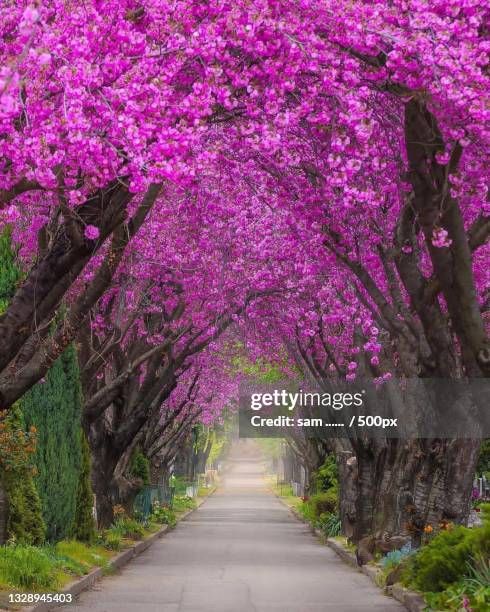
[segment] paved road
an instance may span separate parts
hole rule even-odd
[[[104,578],[94,589],[81,595],[77,604],[64,608],[71,611],[172,612],[317,612],[321,611],[360,612],[405,610],[397,602],[381,594],[366,576],[343,564],[329,548],[320,544],[303,523],[295,519],[279,500],[268,491],[260,477],[261,467],[259,461],[242,446],[234,454],[229,471],[221,487],[204,505],[116,575]]]

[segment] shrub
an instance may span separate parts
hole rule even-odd
[[[40,499],[33,481],[33,477],[29,474],[24,474],[23,478],[10,476],[4,478],[5,487],[9,502],[7,528],[8,539],[19,544],[26,544],[39,545],[43,543],[45,538],[45,527],[42,516]]]
[[[341,520],[339,515],[335,513],[325,514],[320,515],[319,522],[320,529],[322,530],[327,537],[336,537],[341,535]]]
[[[187,510],[194,509],[198,506],[194,498],[183,495],[185,496],[175,496],[173,502],[173,510],[176,512],[183,512]]]
[[[175,513],[170,508],[154,503],[153,508],[152,514],[149,519],[160,524],[166,524],[173,527],[176,523]]]
[[[428,544],[419,550],[408,567],[406,573],[406,579],[417,589],[423,591],[441,591],[464,575],[470,554],[470,549],[468,545],[467,528],[459,526],[450,531],[441,532]]]
[[[113,506],[113,515],[115,520],[119,520],[118,519],[122,520],[128,518],[125,508],[120,504],[117,504]]]
[[[10,540],[24,544],[40,544],[44,541],[45,529],[41,513],[40,501],[33,480],[33,468],[29,462],[37,442],[34,428],[26,434],[21,411],[15,404],[8,414],[0,413],[0,477],[9,502],[8,507],[7,533]]]
[[[315,481],[317,492],[327,491],[332,488],[338,488],[338,469],[334,453],[327,456],[327,457],[323,465],[317,470]]]
[[[311,507],[311,512],[314,518],[318,518],[322,514],[326,513],[331,514],[336,512],[338,508],[338,497],[336,491],[332,489],[328,491],[315,494],[310,497],[307,503]]]
[[[33,386],[20,400],[21,409],[27,425],[37,428],[38,442],[34,460],[38,473],[36,480],[36,486],[40,496],[43,519],[46,525],[46,535],[49,541],[56,541],[72,536],[76,512],[77,496],[82,458],[80,417],[81,419],[82,393],[76,348],[71,344],[66,350],[54,363],[45,376],[44,381]]]
[[[93,494],[91,485],[90,468],[90,452],[88,442],[83,431],[80,431],[82,452],[77,494],[77,498],[73,530],[73,536],[78,540],[86,542],[92,542],[95,538],[95,522],[92,511],[93,501]]]
[[[479,557],[473,564],[468,565],[469,575],[461,580],[453,584],[443,591],[438,593],[429,593],[425,595],[426,600],[432,609],[436,610],[459,611],[463,609],[475,612],[487,612],[490,608],[490,561]]]
[[[140,450],[136,449],[132,456],[131,469],[131,474],[135,477],[142,479],[144,485],[148,485],[150,482],[150,462]]]
[[[424,592],[439,592],[444,590],[453,583],[468,575],[468,563],[481,557],[486,559],[490,557],[490,520],[488,506],[482,506],[484,523],[482,527],[470,529],[462,526],[458,526],[449,531],[443,531],[433,538],[430,543],[420,549],[410,562],[404,574],[404,582]]]
[[[490,438],[483,441],[480,451],[478,463],[477,468],[477,474],[484,474],[490,471]]]
[[[121,549],[123,541],[123,534],[118,530],[113,529],[115,528],[111,528],[102,533],[100,542],[103,546],[110,550],[117,551]]]

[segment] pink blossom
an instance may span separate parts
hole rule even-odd
[[[100,230],[95,226],[91,225],[87,225],[84,232],[85,237],[90,240],[95,240],[99,237],[100,233]]]
[[[448,233],[446,229],[440,228],[436,228],[433,230],[432,245],[439,248],[449,247],[452,243],[452,240],[448,238]]]

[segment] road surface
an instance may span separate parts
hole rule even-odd
[[[241,443],[235,451],[221,487],[205,502],[203,506],[115,575],[104,578],[91,590],[82,594],[76,603],[63,608],[75,612],[158,612],[360,612],[405,610],[396,601],[383,595],[366,576],[347,566],[327,547],[320,544],[305,525],[293,517],[290,512],[267,488],[261,476],[261,465],[257,457],[250,454],[249,445]]]

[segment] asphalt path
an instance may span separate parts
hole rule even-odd
[[[334,552],[320,542],[268,489],[262,477],[261,463],[248,444],[237,444],[221,486],[200,508],[142,554],[133,560],[117,574],[103,578],[94,588],[80,595],[77,602],[63,609],[76,611],[167,612],[309,612],[332,611],[350,612],[393,611],[406,609],[394,600],[382,594],[366,576],[344,564]]]

